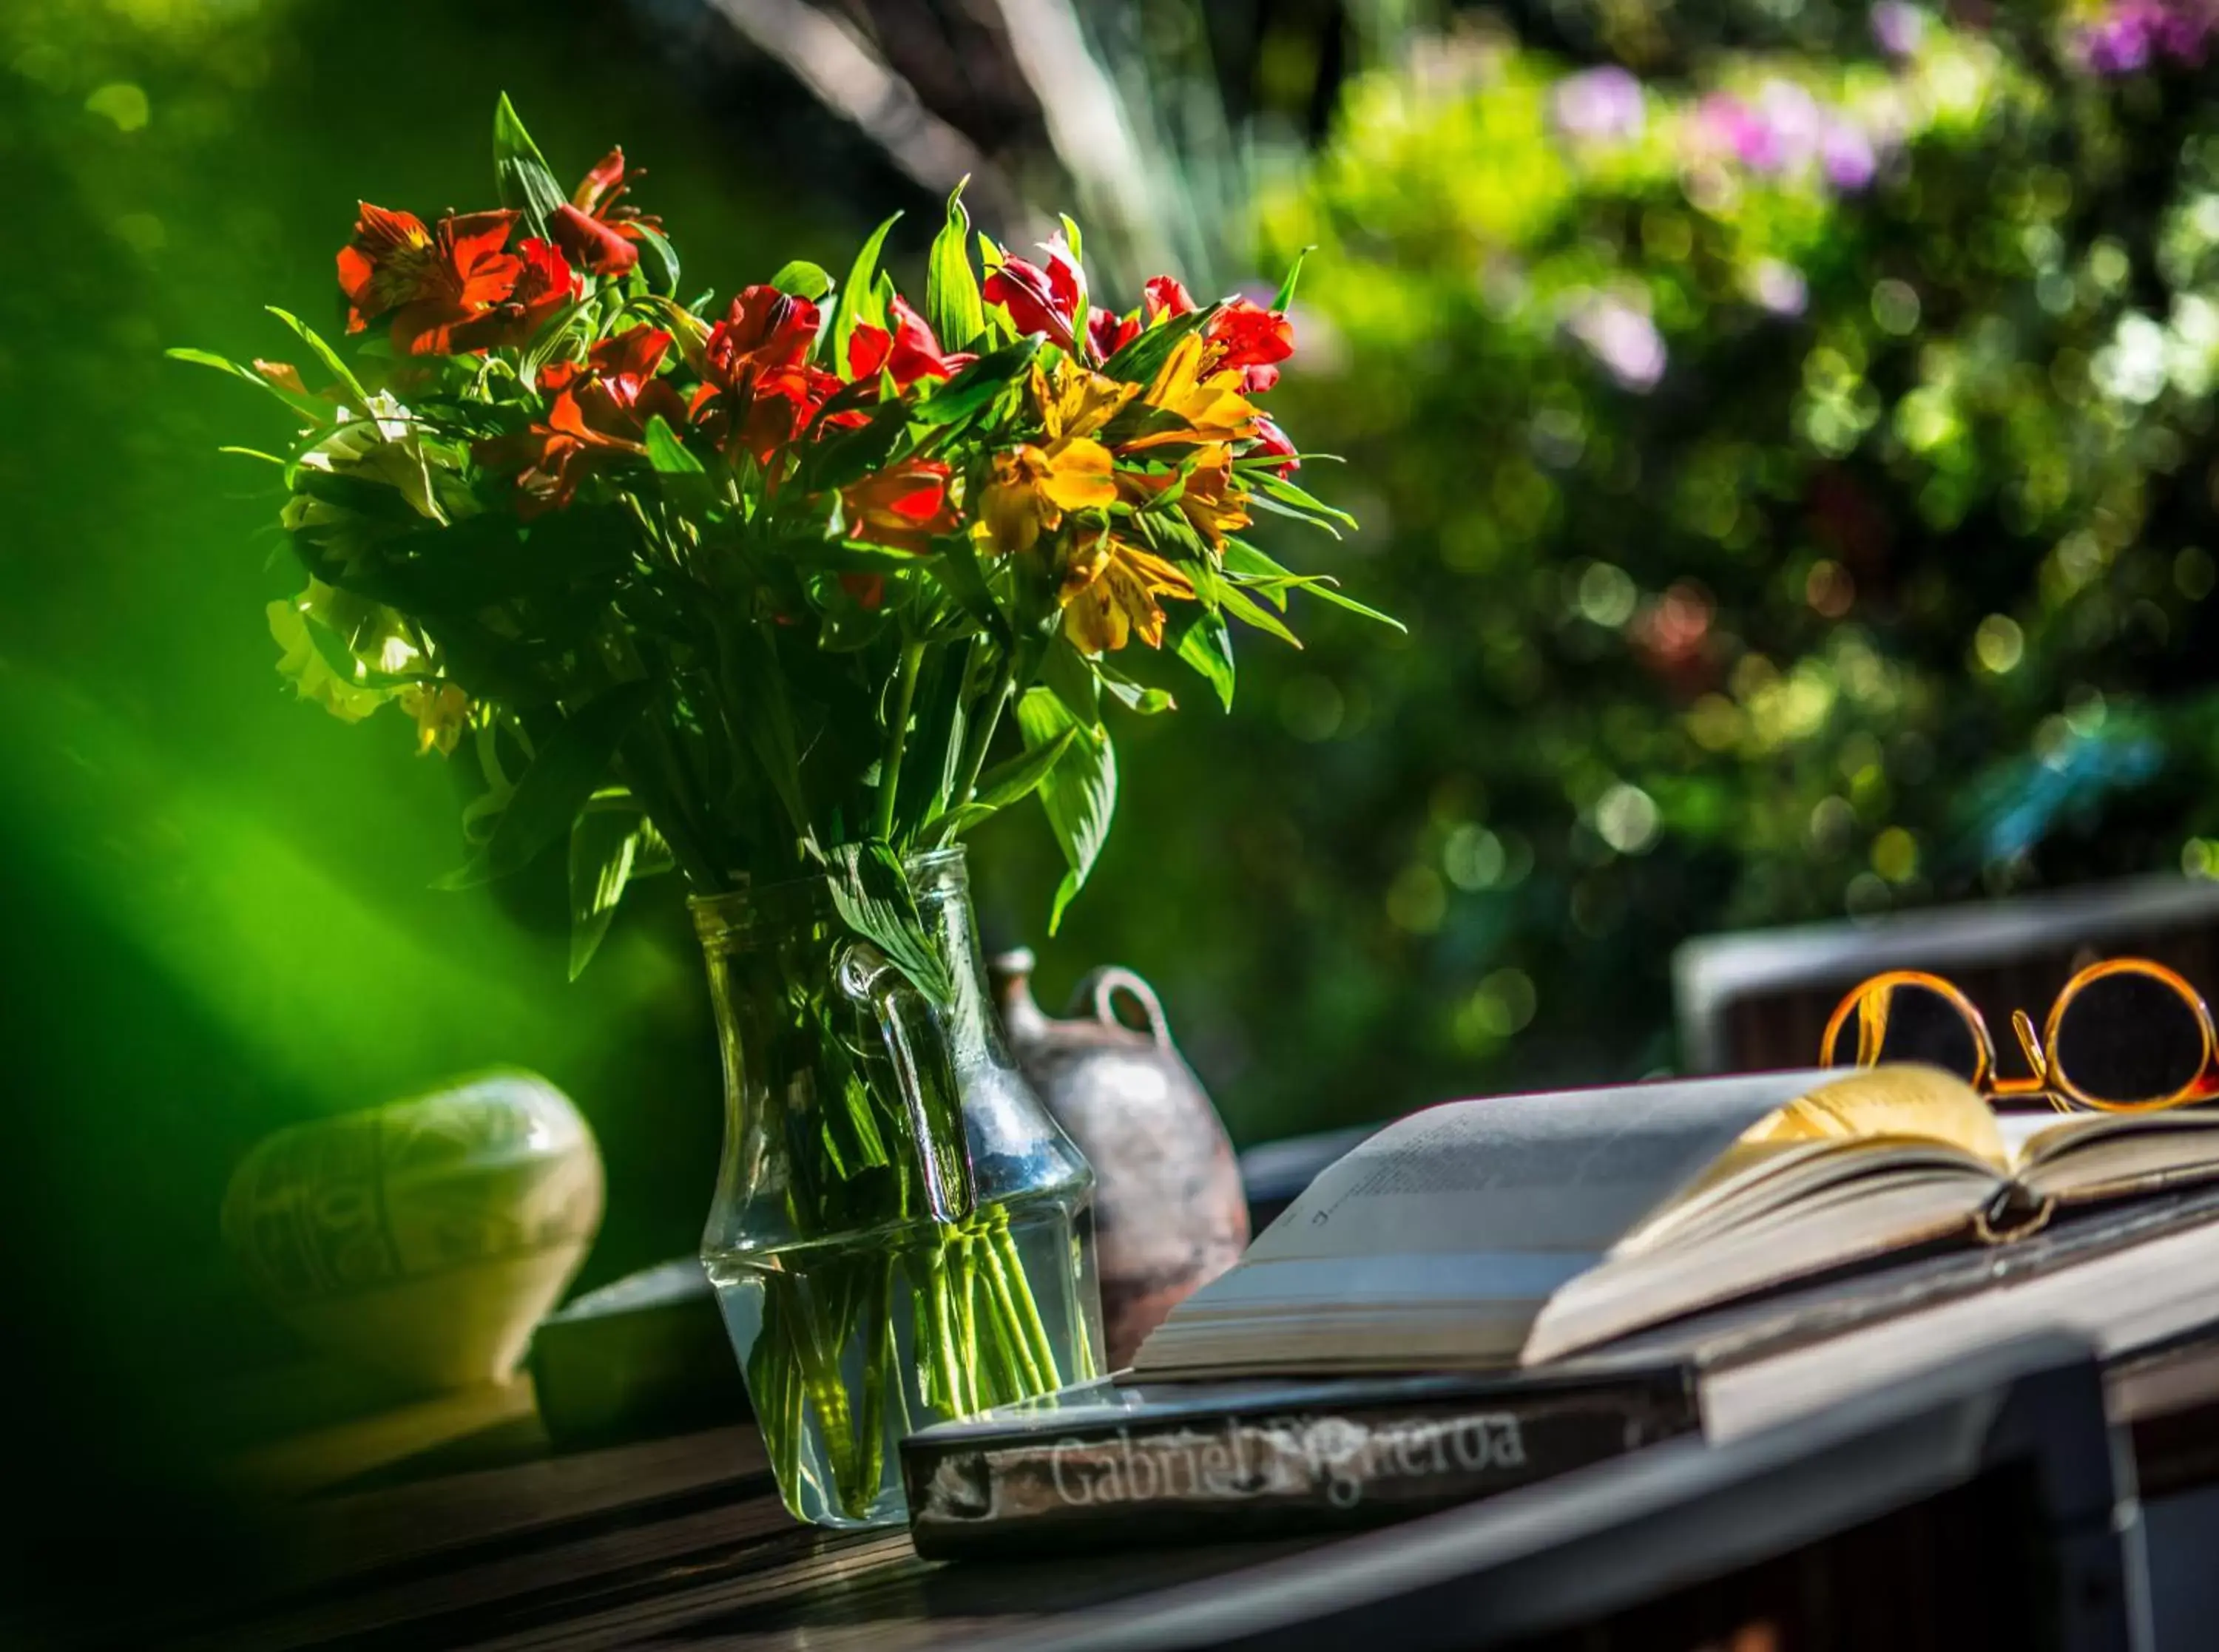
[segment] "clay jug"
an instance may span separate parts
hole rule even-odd
[[[1050,1018],[1031,993],[1032,953],[1020,947],[993,959],[989,974],[1014,1053],[1031,1084],[1095,1170],[1097,1254],[1110,1368],[1128,1365],[1141,1341],[1180,1301],[1231,1265],[1250,1238],[1246,1205],[1230,1141],[1203,1086],[1173,1046],[1160,1002],[1145,981],[1127,968],[1098,968],[1078,984],[1068,1019]],[[1146,1033],[1125,1024],[1116,1011],[1122,996],[1146,1016]]]

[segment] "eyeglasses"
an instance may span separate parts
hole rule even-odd
[[[1992,1101],[2045,1098],[2059,1111],[2148,1112],[2201,1102],[2219,1094],[2219,1074],[2212,1071],[2219,1040],[2210,1012],[2194,987],[2174,971],[2148,959],[2103,960],[2079,972],[2058,995],[2039,1034],[2025,1009],[2013,1009],[2011,1022],[2030,1076],[2008,1078],[1996,1072],[1995,1046],[1984,1017],[1961,990],[1942,977],[1918,971],[1893,971],[1874,976],[1851,991],[1834,1010],[1824,1034],[1820,1059],[1824,1066],[1871,1065],[1882,1061],[1919,1060],[1956,1072]]]

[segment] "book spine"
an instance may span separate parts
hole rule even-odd
[[[914,1543],[927,1558],[1002,1555],[1324,1532],[1377,1525],[1501,1493],[1700,1428],[1699,1401],[1693,1382],[1569,1393],[1504,1394],[1203,1419],[1190,1417],[1057,1433],[1048,1429],[985,1440],[902,1445]]]

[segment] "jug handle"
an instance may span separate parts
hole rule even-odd
[[[1126,1025],[1116,1013],[1116,997],[1122,991],[1132,997],[1142,1008],[1156,1046],[1167,1051],[1172,1045],[1161,1002],[1148,984],[1133,970],[1114,965],[1092,971],[1079,984],[1078,997],[1091,1002],[1097,1020],[1105,1026],[1120,1027]]]
[[[958,1223],[973,1213],[975,1197],[972,1168],[961,1113],[960,1089],[945,1026],[929,1001],[873,946],[858,941],[842,951],[835,965],[835,982],[844,997],[870,1012],[876,1021],[896,1077],[932,1216],[942,1226]]]

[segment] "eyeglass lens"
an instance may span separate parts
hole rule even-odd
[[[1860,993],[1856,1012],[1843,1017],[1827,1056],[1831,1065],[1855,1065],[1862,1059],[1890,1062],[1924,1062],[1972,1079],[1981,1066],[1977,1034],[1957,1005],[1932,988],[1915,983],[1892,983],[1868,987]],[[1868,1024],[1879,1040],[1876,1052],[1865,1051],[1862,1043]]]
[[[2197,1078],[2205,1060],[2201,1024],[2193,1006],[2168,984],[2150,975],[2123,971],[2090,981],[2071,1001],[2058,1017],[2052,1057],[2057,1073],[2085,1096],[2117,1103],[2150,1102],[2177,1096]]]

